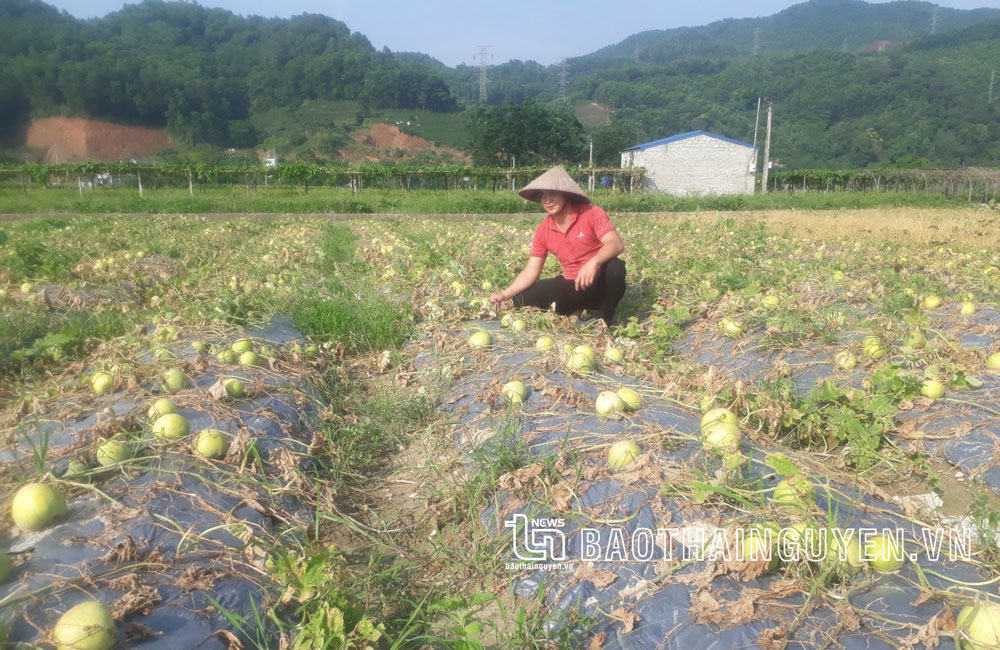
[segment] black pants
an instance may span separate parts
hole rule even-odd
[[[533,285],[513,298],[515,307],[531,306],[543,309],[549,309],[553,302],[556,306],[556,312],[562,315],[568,315],[580,309],[595,311],[609,326],[613,323],[617,306],[625,292],[626,286],[625,279],[626,271],[625,262],[616,257],[604,264],[599,271],[594,283],[587,289],[579,291],[575,289],[575,281],[561,276],[539,280]]]

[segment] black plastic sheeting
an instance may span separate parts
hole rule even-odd
[[[643,392],[643,384],[603,368],[589,377],[570,375],[561,361],[560,345],[582,343],[582,336],[556,334],[556,346],[546,353],[534,350],[534,336],[505,331],[494,321],[472,321],[448,343],[416,357],[417,371],[438,372],[442,354],[463,356],[462,371],[442,397],[442,408],[452,414],[457,445],[467,454],[470,473],[481,458],[496,458],[518,445],[531,459],[507,481],[480,519],[490,534],[512,536],[508,568],[515,594],[528,600],[542,596],[553,617],[547,626],[553,631],[568,624],[572,616],[587,615],[596,620],[579,647],[628,648],[706,648],[775,647],[786,639],[790,648],[841,647],[858,650],[912,644],[919,628],[938,616],[946,618],[949,605],[938,599],[921,600],[920,576],[911,561],[892,575],[862,571],[831,590],[837,597],[814,598],[806,616],[794,621],[809,596],[776,571],[744,582],[713,560],[683,562],[682,534],[732,525],[737,510],[697,501],[663,487],[690,479],[694,471],[707,482],[722,464],[718,456],[705,452],[696,439],[701,413],[661,397],[647,385],[641,410],[608,419],[593,412],[598,392],[631,385]],[[689,357],[751,382],[772,371],[779,356],[788,363],[803,391],[828,378],[859,385],[866,371],[838,372],[829,360],[839,348],[755,353],[752,333],[736,341],[719,337],[692,339],[676,347]],[[844,485],[818,485],[815,513],[826,527],[904,530],[908,555],[925,534],[893,504]],[[985,580],[974,563],[914,555],[917,565],[948,577],[924,576],[930,586],[945,589],[957,581],[975,583]],[[605,556],[640,531],[679,528],[666,545],[656,547],[652,559]],[[762,463],[769,451],[744,439],[740,450],[749,460],[743,478],[760,480],[766,496],[782,477]],[[631,467],[617,473],[607,466],[607,447],[623,437],[638,441],[644,453]],[[555,485],[533,479],[561,448],[571,453],[574,465],[558,468],[562,483]],[[521,407],[509,410],[498,388],[514,378],[524,381],[530,394]],[[468,348],[464,338],[479,328],[493,331],[493,346],[480,352]],[[924,415],[946,431],[948,421],[939,419],[937,409],[965,418],[966,414],[941,401]],[[597,559],[582,557],[582,536],[597,536]],[[979,399],[995,396],[996,378],[990,378],[978,392]],[[965,453],[969,463],[981,449],[971,450],[956,443],[942,449]],[[773,520],[790,521],[771,505],[757,509]],[[542,532],[541,541],[529,536],[539,525],[559,532]],[[979,424],[961,442],[968,447],[975,439]],[[954,647],[950,636],[941,636],[939,647]],[[966,601],[974,599],[975,590],[962,591]],[[740,523],[751,524],[749,508]],[[672,559],[663,559],[668,546]]]
[[[172,398],[190,423],[193,438],[203,428],[218,428],[233,435],[232,451],[225,461],[206,461],[181,445],[163,447],[151,440],[137,459],[90,480],[105,496],[86,490],[68,498],[68,514],[56,524],[35,534],[9,530],[2,542],[17,559],[11,577],[0,585],[0,599],[9,604],[3,616],[11,620],[11,641],[36,641],[67,609],[84,600],[97,599],[124,615],[118,638],[140,638],[142,648],[230,648],[230,644],[216,632],[227,629],[246,645],[259,642],[258,634],[273,637],[273,630],[261,631],[254,622],[262,610],[269,577],[263,562],[275,539],[312,518],[312,512],[290,496],[274,496],[268,485],[283,483],[308,462],[307,447],[317,426],[315,403],[301,384],[262,367],[225,366],[210,356],[205,372],[189,377],[189,386]],[[150,398],[139,400],[121,391],[100,397],[77,418],[60,421],[56,414],[22,422],[15,434],[21,442],[0,454],[0,462],[24,467],[32,462],[29,437],[37,443],[45,432],[54,473],[61,474],[74,455],[93,448],[91,428],[112,417],[127,418],[133,411],[144,422]],[[258,344],[282,345],[302,337],[285,318],[276,318],[266,327],[245,331]],[[238,401],[214,401],[204,391],[223,377],[243,378],[249,396]],[[187,340],[166,344],[183,361],[198,357]],[[246,620],[245,634],[228,622],[220,607]],[[160,389],[152,385],[146,387],[154,399]]]
[[[968,369],[983,384],[975,388],[949,389],[944,397],[958,399],[972,404],[942,400],[899,414],[897,418],[901,423],[910,420],[914,429],[927,435],[919,441],[903,439],[898,441],[901,447],[926,452],[939,457],[967,473],[978,477],[995,492],[1000,494],[1000,469],[996,442],[1000,434],[1000,372],[987,367],[984,362],[980,367]],[[690,332],[675,346],[680,355],[694,362],[715,368],[731,378],[753,383],[774,375],[775,369],[787,367],[788,375],[799,394],[804,395],[827,379],[856,389],[871,372],[859,366],[849,371],[837,369],[832,360],[837,352],[854,344],[855,348],[871,331],[856,330],[846,332],[837,345],[820,346],[814,343],[811,347],[774,350],[762,345],[763,334],[752,331],[737,339],[730,339],[714,334],[704,339],[704,332]],[[957,315],[953,307],[927,311],[931,324],[926,335],[929,343],[946,336],[949,344],[976,351],[985,359],[998,343],[995,334],[1000,324],[1000,313],[992,306],[981,307],[971,316]],[[886,356],[878,362],[904,361],[902,357]]]

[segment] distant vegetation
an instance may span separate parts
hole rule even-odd
[[[558,67],[516,60],[489,68],[488,105],[506,111],[531,99],[555,129],[538,140],[558,138],[566,120],[548,118],[594,102],[610,109],[610,123],[576,128],[557,159],[580,163],[587,159],[579,140],[593,139],[596,164],[618,165],[620,148],[699,128],[746,141],[754,137],[758,97],[775,101],[772,155],[786,170],[995,166],[1000,162],[1000,81],[991,89],[991,78],[1000,64],[1000,10],[954,10],[923,2],[864,3],[859,0],[811,0],[765,18],[720,21],[703,27],[644,32],[570,62],[565,102],[558,99]],[[483,113],[477,109],[479,68],[465,65],[452,69],[424,54],[376,51],[363,35],[328,17],[307,14],[286,20],[243,17],[193,4],[147,0],[97,20],[79,21],[37,0],[12,0],[0,6],[0,136],[11,142],[28,117],[61,114],[167,127],[184,146],[197,153],[205,147],[272,148],[299,159],[334,158],[351,143],[350,131],[375,119],[400,122],[404,131],[478,154]],[[492,153],[502,158],[513,152],[501,146]],[[884,52],[865,51],[886,40]]]
[[[0,5],[0,64],[4,68],[0,122],[9,127],[25,119],[28,115],[61,113],[122,122],[165,126],[186,145],[205,144],[248,148],[261,142],[260,131],[250,118],[255,112],[294,108],[309,100],[354,100],[362,111],[380,108],[400,108],[439,111],[457,111],[458,106],[441,77],[426,67],[395,60],[389,52],[377,52],[363,35],[351,32],[343,23],[321,15],[303,15],[287,20],[239,17],[227,11],[203,8],[195,4],[147,0],[94,21],[79,21],[37,0],[14,0]],[[341,126],[330,121],[326,126],[332,131]]]

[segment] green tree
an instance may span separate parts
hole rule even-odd
[[[620,164],[622,150],[642,143],[647,140],[640,123],[634,120],[618,120],[612,124],[598,129],[593,134],[594,160],[596,165],[615,166]]]
[[[501,166],[510,165],[512,158],[521,166],[550,164],[583,160],[586,149],[586,141],[583,127],[575,117],[546,108],[530,100],[518,105],[513,104],[496,107],[484,105],[473,111],[468,118],[469,148],[476,164]]]

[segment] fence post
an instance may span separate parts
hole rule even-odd
[[[137,172],[138,187],[140,198],[143,198],[143,189],[141,175],[141,173],[138,169]]]
[[[193,179],[191,170],[188,170],[187,172],[189,184],[189,195],[193,197]]]

